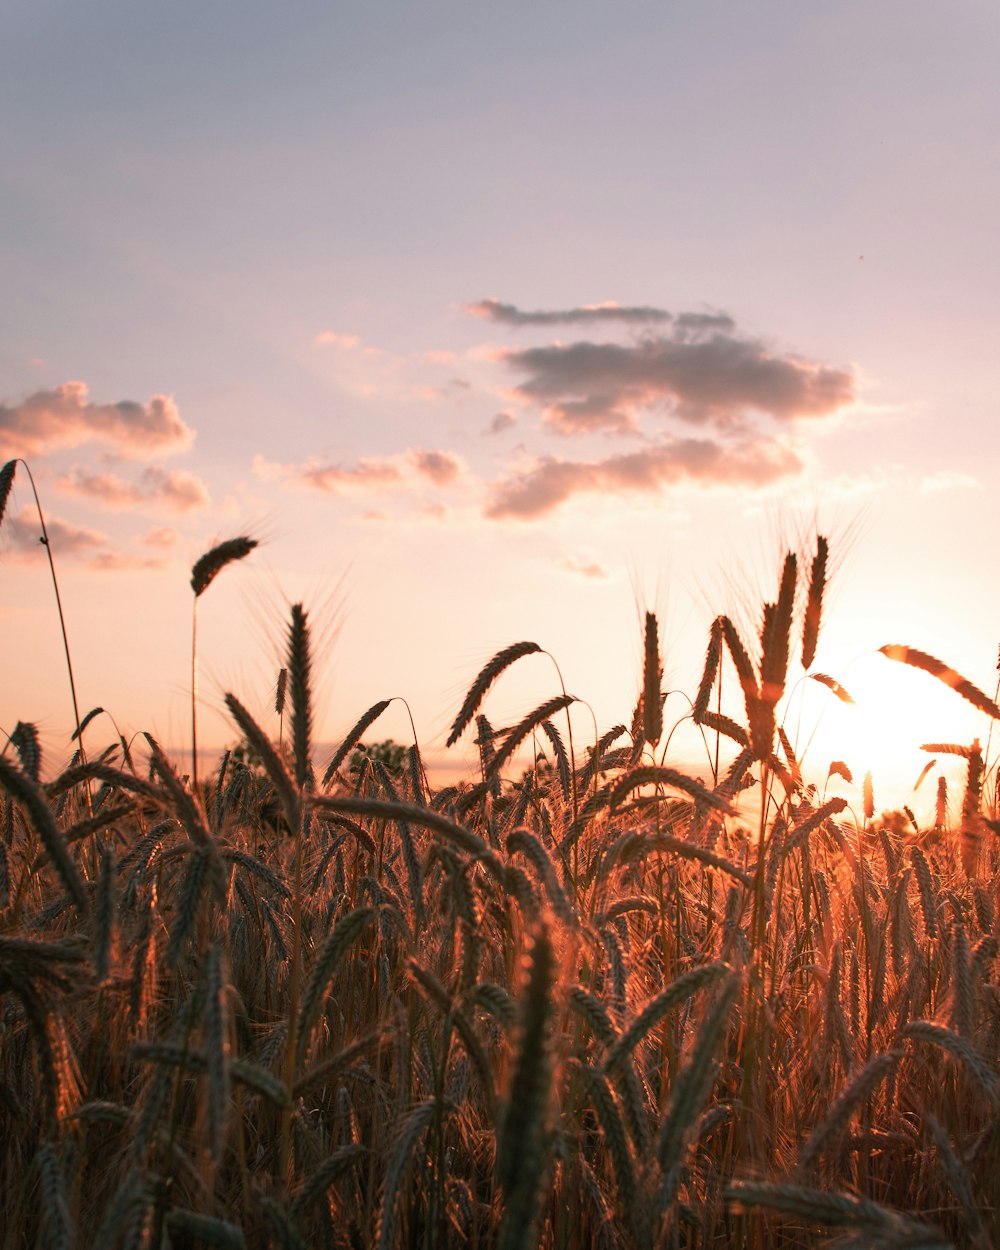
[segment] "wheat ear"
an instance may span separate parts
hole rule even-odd
[[[535,642],[523,641],[505,648],[492,657],[481,670],[474,681],[452,726],[446,745],[450,747],[457,741],[463,731],[471,722],[491,686],[508,667],[522,657],[539,652],[543,649]]]
[[[552,1076],[549,1033],[553,1010],[552,994],[555,978],[555,955],[546,926],[540,926],[525,956],[517,1043],[505,1115],[498,1134],[496,1166],[498,1178],[505,1197],[505,1206],[498,1237],[499,1250],[515,1250],[530,1243],[547,1162],[546,1123]]]
[[[915,648],[898,644],[891,644],[878,648],[880,652],[888,658],[924,671],[950,687],[966,700],[995,719],[1000,719],[1000,707],[992,700],[954,669],[927,653]]]
[[[369,906],[357,908],[341,917],[320,952],[304,993],[297,1023],[300,1047],[305,1048],[312,1027],[319,1015],[322,996],[345,954],[364,932],[376,915],[376,909]]]
[[[225,1136],[225,1125],[230,1089],[230,1061],[226,995],[226,989],[223,978],[222,952],[218,944],[214,942],[209,949],[205,963],[205,1044],[208,1078],[208,1102],[207,1109],[209,1144],[212,1157],[217,1167],[221,1162]]]
[[[310,635],[306,612],[301,604],[294,604],[291,610],[291,619],[288,632],[288,684],[291,706],[291,728],[296,781],[300,789],[306,785],[309,773],[312,721]]]
[[[197,657],[198,653],[197,644],[198,600],[213,580],[228,564],[246,557],[257,545],[257,541],[243,535],[216,545],[198,559],[192,569],[190,583],[194,594],[192,612],[191,704],[192,720],[192,786],[197,791],[198,766],[197,723],[198,671]]]
[[[823,600],[826,583],[829,548],[827,538],[821,535],[817,539],[817,549],[812,561],[803,629],[801,661],[804,670],[808,670],[813,664],[820,630]]]
[[[167,1230],[176,1237],[178,1244],[188,1243],[192,1241],[221,1250],[244,1250],[245,1240],[243,1232],[238,1226],[224,1219],[175,1207],[166,1214],[165,1221]]]
[[[522,743],[532,732],[552,716],[577,701],[575,696],[567,695],[559,695],[538,706],[509,731],[501,748],[494,754],[489,766],[488,778],[499,778],[500,771]]]
[[[357,743],[368,727],[382,714],[392,701],[392,699],[378,701],[363,714],[347,734],[328,764],[323,777],[323,787],[328,786],[353,746]]]
[[[682,791],[713,809],[728,815],[736,815],[735,811],[726,799],[714,791],[710,790],[700,782],[672,768],[652,765],[637,767],[627,773],[615,783],[610,793],[609,806],[615,808],[633,790],[646,785],[669,786]]]
[[[655,747],[662,736],[663,728],[662,689],[662,668],[659,651],[658,622],[655,613],[647,611],[645,617],[643,685],[642,699],[643,713],[643,736],[646,743]]]
[[[855,1111],[895,1069],[901,1057],[901,1052],[894,1051],[874,1056],[858,1073],[837,1099],[821,1122],[814,1130],[801,1149],[796,1171],[804,1176],[817,1165],[823,1153],[846,1130]]]
[[[700,991],[713,985],[732,972],[730,967],[721,961],[695,968],[677,978],[662,991],[647,1002],[637,1017],[609,1051],[605,1063],[605,1071],[610,1074],[619,1069],[635,1048],[662,1019],[674,1008]]]
[[[727,968],[729,974],[715,998],[697,1035],[691,1057],[676,1079],[671,1095],[669,1110],[662,1125],[657,1142],[657,1154],[661,1170],[668,1184],[681,1165],[697,1119],[710,1093],[717,1066],[717,1053],[725,1036],[729,1016],[741,987],[741,976]]]
[[[0,783],[26,810],[58,875],[82,916],[89,916],[90,910],[89,894],[75,861],[71,857],[44,793],[35,781],[0,755]]]
[[[384,1183],[380,1213],[375,1231],[377,1250],[392,1250],[396,1243],[396,1214],[399,1199],[413,1162],[413,1157],[418,1143],[438,1112],[438,1102],[436,1098],[428,1098],[417,1105],[409,1115],[403,1125],[388,1163]]]
[[[73,1228],[70,1216],[65,1176],[54,1145],[46,1140],[40,1147],[36,1156],[40,1183],[42,1214],[47,1246],[52,1250],[71,1250],[74,1243]]]
[[[12,488],[16,472],[17,460],[13,459],[5,463],[0,471],[0,525],[2,523],[6,508]]]

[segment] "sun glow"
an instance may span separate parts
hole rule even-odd
[[[960,757],[921,749],[926,745],[955,743],[968,746],[977,736],[985,745],[990,726],[989,717],[928,674],[889,659],[877,651],[864,653],[846,665],[836,678],[854,702],[848,703],[814,679],[804,677],[790,699],[786,723],[795,726],[806,775],[818,782],[833,761],[843,761],[850,771],[859,800],[864,773],[872,772],[876,810],[909,805],[920,816],[933,804],[936,775],[943,773],[951,783],[962,776],[964,765]],[[831,791],[851,796],[851,788],[836,777],[830,779]],[[925,777],[920,776],[929,761],[937,761]]]

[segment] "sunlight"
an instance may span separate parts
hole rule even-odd
[[[977,736],[985,743],[989,730],[989,718],[931,676],[893,661],[873,650],[854,659],[836,677],[855,702],[847,705],[815,680],[803,679],[790,703],[788,722],[797,728],[799,749],[806,752],[806,772],[818,780],[832,761],[843,760],[851,771],[858,795],[865,772],[872,771],[877,810],[907,804],[920,814],[934,801],[934,777],[941,771],[951,780],[962,776],[963,762],[955,757],[921,750],[923,744],[944,743],[968,744]],[[937,764],[915,794],[913,788],[926,764],[936,758]],[[835,792],[847,793],[839,779],[831,780]]]

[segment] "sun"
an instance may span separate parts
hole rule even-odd
[[[928,761],[937,760],[931,774],[943,773],[949,780],[949,788],[958,783],[964,770],[961,757],[921,749],[927,745],[950,743],[968,745],[977,737],[985,748],[990,729],[990,718],[936,678],[872,650],[857,656],[834,675],[850,702],[812,676],[803,678],[790,695],[786,717],[786,731],[798,745],[805,774],[813,780],[825,775],[833,760],[846,763],[858,793],[865,773],[872,772],[877,810],[907,805],[919,814],[934,802],[935,782],[930,776],[921,776]],[[835,792],[849,794],[850,788],[834,777]]]

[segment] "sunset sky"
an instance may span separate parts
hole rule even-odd
[[[917,778],[920,741],[986,736],[988,725],[955,695],[873,653],[896,641],[936,653],[993,695],[1000,625],[1000,579],[996,575],[1000,308],[1000,11],[986,0],[859,2],[510,3],[275,3],[7,0],[0,27],[0,460],[23,456],[36,475],[60,575],[82,711],[103,704],[129,732],[148,728],[178,752],[189,744],[190,566],[214,541],[250,533],[261,548],[219,577],[199,603],[204,745],[235,741],[221,698],[231,688],[267,722],[289,603],[304,600],[317,632],[318,741],[333,742],[376,699],[406,696],[428,756],[440,767],[446,730],[476,670],[500,646],[532,638],[557,657],[568,690],[589,701],[601,729],[630,718],[639,679],[642,613],[661,614],[667,688],[696,689],[711,617],[728,610],[752,633],[787,544],[810,555],[816,530],[830,534],[835,570],[816,664],[855,693],[866,712],[832,709],[810,761],[821,781],[833,753],[886,784]],[[55,608],[27,480],[20,469],[0,534],[1,728],[36,722],[52,767],[68,755],[71,718]],[[498,726],[559,690],[552,662],[533,656],[508,675],[488,709]],[[372,736],[411,740],[405,711],[394,705]],[[668,699],[668,726],[685,710]]]

